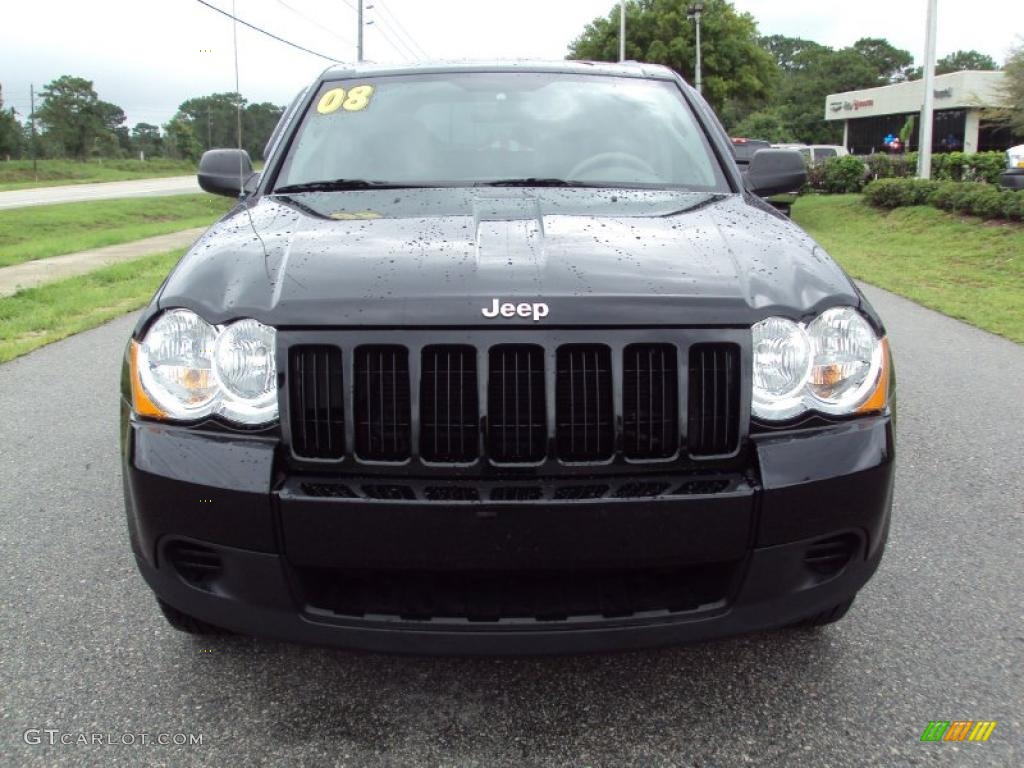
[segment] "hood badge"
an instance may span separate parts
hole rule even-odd
[[[530,303],[524,302],[516,304],[508,302],[503,303],[497,298],[493,298],[490,308],[486,307],[481,309],[482,315],[487,318],[494,318],[499,316],[509,318],[514,317],[531,318],[536,322],[549,315],[549,308],[547,304],[540,302]]]

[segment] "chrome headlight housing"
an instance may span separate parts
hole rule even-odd
[[[140,415],[172,420],[191,421],[215,415],[242,425],[260,425],[272,422],[278,418],[276,383],[276,330],[251,319],[242,319],[223,326],[213,326],[188,309],[173,309],[161,314],[148,330],[141,343],[132,342],[132,365],[133,405]]]
[[[885,339],[879,337],[860,313],[851,307],[837,307],[825,311],[806,324],[799,324],[785,318],[769,317],[752,326],[753,358],[752,416],[767,421],[785,421],[809,411],[842,416],[878,410],[885,406],[888,381],[888,353]]]

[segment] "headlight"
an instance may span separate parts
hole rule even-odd
[[[812,362],[810,345],[804,328],[785,318],[770,317],[756,324],[752,329],[754,369],[753,380],[753,406],[755,415],[774,420],[784,420],[804,410],[802,398]]]
[[[222,391],[221,412],[230,419],[249,424],[266,422],[277,416],[275,344],[275,330],[252,319],[244,319],[229,325],[218,337],[214,351],[214,370]]]
[[[865,401],[877,382],[881,367],[882,345],[872,329],[860,314],[851,308],[836,308],[825,311],[809,324],[807,331],[813,350],[813,361],[807,389],[814,398],[813,408],[831,414],[844,414],[852,412]]]
[[[139,415],[157,418],[188,421],[219,414],[236,423],[251,425],[269,423],[278,417],[276,389],[275,330],[252,319],[239,320],[224,327],[214,328],[190,310],[176,309],[164,313],[151,326],[141,343],[132,342],[131,354],[133,407]]]
[[[215,329],[195,314],[187,310],[172,310],[161,315],[148,331],[138,353],[138,372],[143,386],[154,403],[171,417],[184,420],[200,418],[210,413],[218,389],[213,374],[212,355],[216,334]]]
[[[864,318],[853,308],[839,307],[825,311],[805,327],[784,318],[770,317],[752,327],[753,359],[753,382],[752,415],[768,421],[784,421],[810,410],[833,415],[844,415],[879,410],[885,406],[888,386],[888,353],[885,339],[880,339]]]

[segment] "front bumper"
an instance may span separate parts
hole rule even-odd
[[[887,414],[808,431],[752,437],[756,469],[721,487],[692,486],[686,493],[576,500],[426,502],[422,499],[315,496],[278,461],[276,439],[209,432],[135,421],[126,412],[123,439],[125,494],[131,540],[142,575],[160,598],[194,617],[238,632],[320,644],[407,653],[562,653],[660,645],[778,627],[827,609],[857,593],[880,562],[888,528],[893,486],[892,422]],[[541,610],[504,617],[500,608],[431,618],[431,607],[351,610],[351,595],[338,597],[337,574],[407,575],[405,586],[429,573],[464,590],[503,579],[533,591],[519,599],[546,599],[553,586],[542,575],[574,580],[596,574],[593,590],[614,590],[604,574],[655,573],[666,604],[644,604],[625,611],[590,609],[581,591],[582,610]],[[218,563],[212,578],[198,579],[174,559],[174,548],[197,546]],[[395,605],[391,595],[375,594],[371,599]]]

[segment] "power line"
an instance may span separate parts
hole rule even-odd
[[[323,59],[333,63],[341,63],[338,59],[325,55],[299,45],[267,31],[255,25],[238,18],[232,14],[217,7],[203,0],[197,0],[200,4],[266,36],[292,47]]]
[[[375,7],[385,13],[400,33],[403,34],[421,58],[430,58],[425,50],[411,35],[400,22],[393,12],[379,0],[375,0]]]
[[[385,30],[385,27],[381,24],[376,22],[372,22],[377,29],[384,38],[399,56],[408,56],[414,59],[419,58],[408,49],[404,50],[398,47]]]
[[[355,45],[352,41],[345,38],[329,29],[326,25],[306,15],[283,0],[274,0],[280,5],[295,15],[347,45]]]

